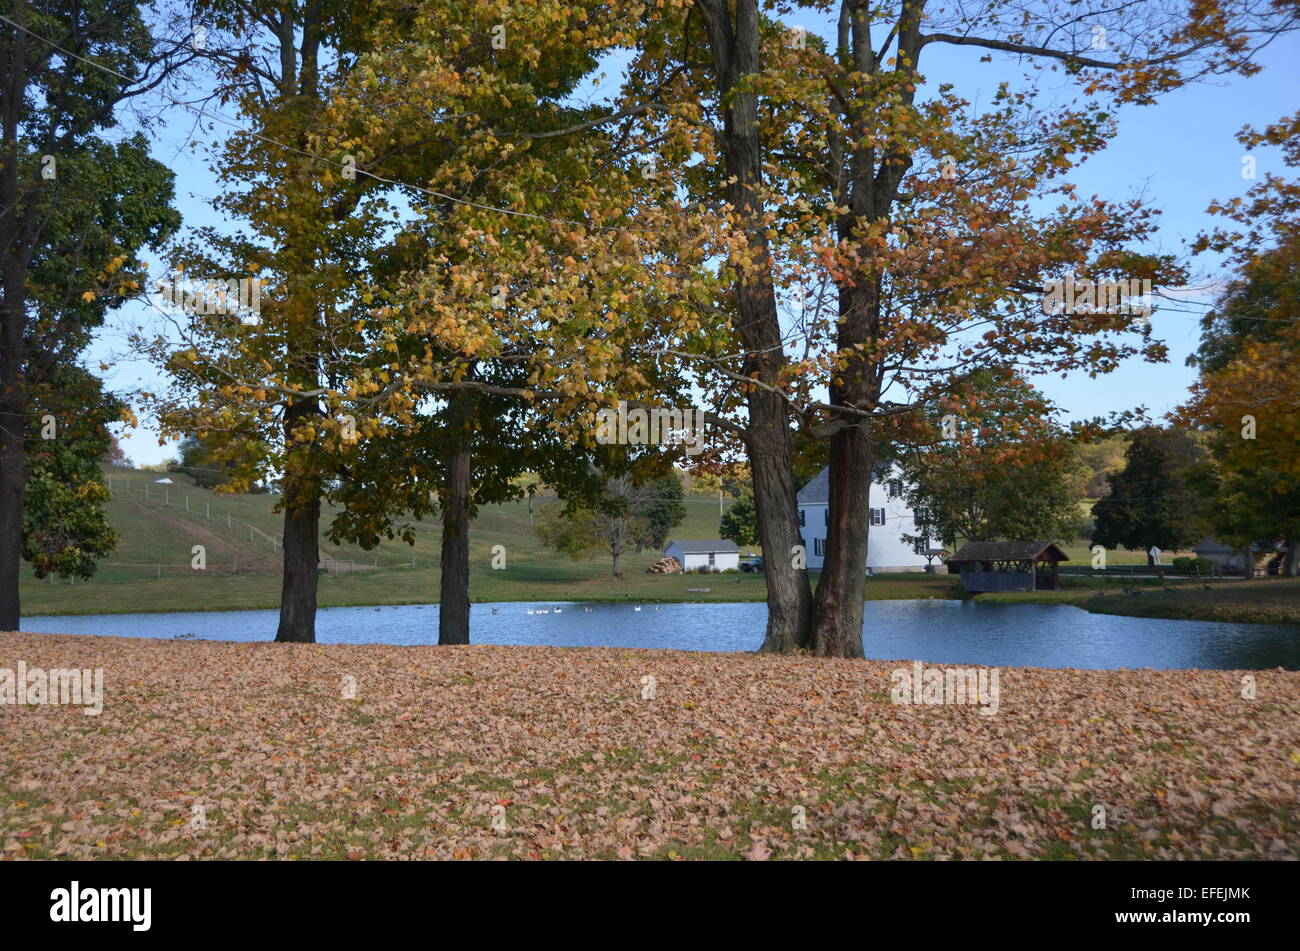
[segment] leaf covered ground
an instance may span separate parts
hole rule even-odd
[[[0,855],[9,858],[734,858],[738,859],[1191,858],[1294,859],[1300,856],[1300,672],[1254,671],[1255,699],[1242,699],[1243,672],[1000,669],[1000,709],[987,717],[976,706],[891,704],[891,662],[641,650],[475,646],[462,648],[251,644],[0,633],[0,667],[104,667],[105,701],[99,717],[69,706],[0,706]],[[655,678],[655,699],[643,699],[646,675]]]

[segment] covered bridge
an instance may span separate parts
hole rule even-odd
[[[1058,562],[1070,560],[1063,550],[1054,543],[1043,541],[1023,542],[968,542],[947,562],[950,571],[960,571],[963,587],[969,592],[1056,590],[1059,586]]]

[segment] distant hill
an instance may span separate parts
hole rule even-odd
[[[120,537],[116,550],[102,561],[92,582],[36,581],[28,568],[23,573],[24,614],[111,611],[229,609],[276,606],[280,586],[282,517],[275,511],[278,494],[223,494],[197,486],[189,476],[179,473],[107,467],[104,473],[112,485],[107,517]],[[475,599],[497,600],[580,597],[686,597],[683,582],[699,587],[699,576],[668,580],[643,573],[662,553],[653,549],[624,555],[626,582],[612,580],[608,555],[580,563],[544,548],[531,530],[527,500],[483,507],[471,530],[472,595]],[[322,537],[321,554],[329,573],[321,587],[321,604],[425,602],[437,600],[440,532],[437,520],[415,523],[415,546],[394,539],[366,552],[356,545],[334,545]],[[671,535],[688,539],[718,536],[719,504],[716,497],[686,497],[687,518]],[[206,548],[207,568],[202,573],[190,567],[195,544]],[[505,546],[507,568],[503,571],[490,568],[495,545]],[[327,507],[322,517],[322,536],[336,511]],[[763,597],[761,577],[746,576],[746,582],[758,582],[753,597]],[[534,509],[554,498],[537,496]]]

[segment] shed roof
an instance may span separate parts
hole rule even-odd
[[[1024,561],[1046,560],[1051,561],[1069,561],[1068,556],[1055,543],[1044,541],[1026,541],[1024,542],[968,542],[948,561],[953,562]]]
[[[721,539],[709,539],[707,540],[675,540],[671,542],[669,547],[676,546],[685,554],[730,553],[739,553],[739,548],[733,541]]]

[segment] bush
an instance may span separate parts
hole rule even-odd
[[[1199,574],[1208,576],[1212,573],[1214,566],[1213,560],[1201,557],[1189,557],[1183,556],[1173,559],[1172,565],[1176,573],[1191,575]]]

